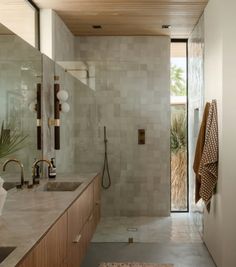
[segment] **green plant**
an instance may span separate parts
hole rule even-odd
[[[171,68],[171,95],[174,96],[185,96],[186,94],[186,83],[183,77],[184,71],[182,68],[175,66],[177,65],[172,65]]]
[[[187,143],[186,132],[186,117],[184,113],[183,112],[179,112],[175,114],[174,114],[172,118],[171,127],[171,151],[172,153],[176,153],[182,150],[185,150],[186,148]]]
[[[184,112],[179,111],[174,114],[172,118],[171,127],[171,188],[172,210],[184,210],[188,207],[186,205],[187,187],[187,182],[186,184],[187,178],[187,154],[186,150],[187,146],[186,129],[186,117]]]
[[[4,122],[2,122],[1,130],[0,135],[0,158],[2,158],[7,156],[20,150],[25,147],[26,143],[27,135],[23,135],[22,133],[18,133],[17,131],[4,128]]]

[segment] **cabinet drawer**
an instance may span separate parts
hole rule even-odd
[[[94,192],[94,204],[97,205],[95,204],[100,204],[101,198],[101,179],[100,175],[96,177],[93,182],[94,190],[93,188]]]
[[[101,204],[99,203],[95,205],[94,208],[94,222],[95,226],[94,227],[94,231],[95,231],[98,224],[100,220],[101,216]]]
[[[94,185],[94,225],[94,232],[96,228],[96,227],[100,220],[101,214],[101,177],[99,176],[97,176],[94,181],[93,183]]]
[[[69,242],[73,242],[73,239],[81,232],[82,228],[88,219],[92,211],[93,207],[93,187],[91,183],[88,187],[81,195],[72,205],[69,209],[68,212],[68,238]]]
[[[90,215],[92,214],[94,201],[93,196],[93,183],[91,183],[69,209],[68,212],[68,257],[69,265],[67,266],[74,267],[78,267],[84,255],[85,255],[86,247],[87,234],[86,229],[86,223],[89,219]]]
[[[72,242],[68,245],[69,255],[70,255],[68,258],[68,266],[71,267],[79,267],[86,253],[89,243],[89,238],[91,234],[91,228],[92,222],[89,220],[88,220],[82,229],[82,230],[75,238],[73,242]]]

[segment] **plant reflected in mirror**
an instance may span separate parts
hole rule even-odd
[[[2,122],[0,136],[0,158],[3,158],[12,154],[22,149],[27,145],[27,141],[28,135],[23,135],[25,134],[20,133],[14,129],[6,128],[4,126],[4,122]]]

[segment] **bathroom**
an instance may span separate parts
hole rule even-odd
[[[197,266],[236,267],[236,261],[234,253],[236,232],[234,228],[235,212],[229,208],[235,192],[232,166],[234,166],[233,147],[234,126],[229,121],[235,114],[232,89],[234,64],[233,48],[228,41],[236,37],[234,32],[230,33],[227,27],[236,21],[230,11],[236,6],[231,0],[224,9],[219,0],[182,2],[160,1],[153,3],[134,0],[127,4],[115,0],[114,6],[108,1],[75,1],[71,3],[39,0],[23,1],[1,1],[0,8],[0,120],[2,126],[1,137],[6,141],[6,148],[0,145],[0,174],[7,192],[0,218],[0,266],[79,266],[83,267],[126,266],[174,266],[178,267]],[[211,200],[211,208],[209,213],[202,200],[195,204],[195,175],[193,168],[196,145],[204,111],[205,103],[214,100],[217,104],[219,137],[219,179],[216,190]],[[185,111],[185,129],[186,135],[184,189],[182,196],[185,201],[185,208],[173,208],[172,159],[171,141],[173,110],[173,105],[183,106]],[[173,62],[178,62],[183,59],[185,91],[180,104],[171,94],[171,72]],[[214,22],[217,27],[211,25],[216,15],[220,20]],[[169,12],[170,20],[165,18],[165,12]],[[139,15],[142,8],[147,15]],[[56,241],[54,246],[51,241],[53,235]],[[14,230],[17,222],[20,230]],[[181,53],[177,44],[182,44]],[[22,164],[25,173],[22,178]],[[120,21],[120,12],[124,21]]]

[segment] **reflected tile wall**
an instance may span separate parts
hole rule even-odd
[[[189,169],[190,191],[190,208],[193,213],[194,220],[198,227],[200,232],[202,232],[202,219],[203,206],[201,202],[195,205],[195,176],[192,168],[193,164],[195,149],[197,138],[202,116],[203,111],[204,91],[204,17],[202,16],[199,21],[189,39],[188,48],[189,46],[189,86],[188,90],[189,94],[189,124],[188,122],[189,130]]]
[[[26,179],[31,178],[32,169],[31,169],[34,158],[41,157],[41,152],[37,151],[36,134],[36,113],[29,111],[29,105],[32,100],[28,99],[29,92],[35,94],[36,99],[36,84],[41,82],[41,56],[39,52],[17,36],[13,35],[1,35],[0,38],[0,124],[3,120],[11,129],[14,129],[18,132],[28,136],[26,146],[19,151],[0,160],[2,162],[9,158],[16,158],[22,161],[24,165]],[[16,171],[19,173],[19,169],[13,165],[8,169],[8,173]],[[4,178],[5,174],[2,175]]]
[[[103,132],[103,126],[107,127],[109,165],[113,184],[109,190],[103,191],[102,198],[103,216],[115,215],[132,216],[168,216],[170,209],[170,146],[169,142],[170,134],[170,94],[169,90],[170,84],[170,40],[166,37],[84,37],[76,39],[76,60],[92,61],[96,69],[96,91],[90,95],[88,90],[79,91],[78,114],[75,129],[80,137],[77,141],[76,154],[77,168],[86,171],[96,171],[102,169],[104,153]],[[138,145],[138,128],[146,129],[146,145]],[[94,113],[96,117],[92,118]],[[94,93],[95,105],[93,98]]]
[[[61,67],[55,63],[55,73],[59,78],[59,80],[55,82],[60,84],[60,90],[66,90],[70,96],[66,102],[70,105],[70,111],[67,113],[60,113],[60,122],[61,120],[60,134],[61,150],[55,151],[56,157],[57,171],[62,173],[69,172],[74,172],[75,166],[75,130],[74,132],[75,118],[74,113],[75,107],[74,103],[75,93],[76,79],[67,72]]]
[[[43,84],[42,89],[43,87],[42,94],[42,125],[43,125],[42,129],[43,151],[43,158],[46,159],[54,158],[55,156],[54,143],[54,127],[48,124],[48,120],[54,118],[54,83],[55,67],[55,63],[51,59],[44,55],[42,56],[43,60],[42,62],[43,68],[43,77],[42,81]],[[47,167],[44,163],[44,175],[47,175]]]

